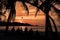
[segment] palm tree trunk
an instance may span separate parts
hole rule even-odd
[[[12,21],[10,20],[14,20],[16,14],[14,13],[16,13],[15,9],[15,5],[14,4],[11,8],[10,13],[8,17],[7,23],[10,22]],[[6,26],[6,31],[8,31],[8,27],[10,26]]]
[[[45,29],[45,33],[46,37],[48,37],[48,33],[51,32],[52,34],[52,27],[49,19],[49,15],[50,5],[46,4],[45,6],[45,10],[44,11],[46,15],[46,21],[45,25],[46,23]]]
[[[49,15],[47,13],[46,15],[46,23],[45,32],[47,37],[48,35],[49,34],[47,33],[52,32],[52,27],[49,19]]]

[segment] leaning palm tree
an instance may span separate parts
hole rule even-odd
[[[51,24],[49,18],[51,19],[54,25],[56,31],[57,31],[55,23],[53,19],[49,16],[49,12],[51,7],[51,3],[54,1],[48,0],[43,1],[41,0],[42,3],[39,7],[38,4],[38,0],[35,0],[33,4],[29,2],[30,4],[38,8],[37,9],[35,16],[37,15],[37,13],[39,10],[40,9],[46,14],[46,34],[49,34],[47,32],[50,31],[52,32],[52,29]],[[28,3],[28,2],[27,1],[27,3]]]
[[[15,5],[16,1],[18,1],[20,0],[5,0],[6,2],[6,4],[4,4],[6,8],[6,10],[10,9],[10,12],[8,17],[7,22],[11,22],[13,20],[14,21],[16,14]],[[20,3],[21,1],[24,7],[27,12],[28,13],[29,13],[28,8],[24,1],[25,0],[21,0]],[[6,26],[6,30],[8,30],[8,26]],[[27,13],[27,15],[28,15],[28,14]]]
[[[7,4],[4,4],[6,8],[6,10],[10,9],[10,12],[7,20],[7,24],[9,21],[10,23],[12,19],[13,21],[15,17],[15,3],[14,5],[15,1],[16,0],[5,0],[5,3]],[[6,26],[6,32],[8,30],[8,26]]]
[[[51,16],[49,15],[49,11],[51,10],[51,7],[55,6],[53,5],[56,1],[55,0],[45,0],[44,2],[43,0],[40,0],[42,3],[39,7],[37,2],[38,0],[34,1],[35,3],[32,4],[33,3],[27,2],[28,3],[34,6],[37,7],[37,11],[35,15],[37,15],[38,10],[39,11],[40,8],[46,14],[46,29],[45,30],[46,31],[46,36],[48,34],[48,31],[51,31],[52,32],[52,26],[51,26],[50,19],[51,19],[54,25],[54,28],[55,28],[56,32],[57,32],[56,24],[55,23]],[[57,2],[59,2],[58,0]],[[49,19],[49,18],[51,18]]]
[[[49,12],[51,7],[51,3],[54,1],[51,0],[46,0],[43,2],[42,3],[39,7],[37,11],[39,11],[40,8],[46,15],[46,27],[45,28],[46,36],[48,36],[48,31],[51,31],[52,33],[52,29],[51,24],[49,18],[51,19],[53,19],[49,16]],[[55,25],[54,27],[56,27]],[[37,13],[36,12],[36,14],[37,14]],[[53,21],[54,20],[52,20],[52,21]],[[56,30],[57,30],[57,29],[56,28]]]
[[[45,14],[46,14],[46,25],[45,29],[46,33],[46,36],[48,36],[48,31],[51,31],[52,33],[52,29],[51,24],[49,18],[49,14],[48,14],[50,10],[51,4],[50,5],[51,1],[50,3],[51,0],[45,0],[41,6],[38,8],[42,8],[40,7],[44,8],[42,9]]]
[[[49,12],[51,9],[51,7],[53,7],[56,13],[57,10],[59,13],[60,10],[56,9],[58,8],[55,8],[53,4],[56,3],[60,4],[59,1],[60,0],[46,0],[43,2],[42,3],[39,7],[37,11],[39,11],[40,8],[46,15],[46,27],[45,32],[46,30],[46,36],[48,34],[48,30],[50,30],[52,33],[52,29],[51,24],[49,18],[51,19],[54,25],[54,27],[57,34],[57,29],[53,19],[49,16]],[[36,12],[36,14],[37,14],[37,13]],[[59,16],[59,15],[58,14],[58,16]]]

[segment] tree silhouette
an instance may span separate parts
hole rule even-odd
[[[52,32],[52,26],[51,26],[50,19],[51,19],[54,25],[54,27],[57,33],[57,28],[56,28],[56,25],[53,19],[52,19],[52,17],[50,17],[49,12],[51,9],[52,6],[54,6],[53,3],[57,2],[55,0],[45,0],[45,1],[41,0],[42,4],[39,7],[37,2],[38,2],[38,0],[34,1],[35,3],[26,2],[34,6],[37,7],[37,10],[35,16],[37,15],[37,12],[39,11],[40,8],[46,14],[46,28],[45,28],[45,31],[46,31],[46,36],[48,34],[48,31],[51,31]],[[51,18],[49,19],[49,18]]]
[[[16,14],[15,5],[16,1],[20,1],[18,0],[1,0],[1,2],[3,2],[6,8],[6,10],[10,9],[10,12],[8,17],[7,22],[11,22],[13,20],[14,21]],[[22,3],[26,11],[29,13],[28,9],[24,1],[25,0],[21,0]],[[8,26],[6,26],[6,30],[8,30]],[[1,5],[0,9],[2,7]],[[27,13],[27,15],[28,15],[28,14]]]
[[[52,19],[52,17],[50,17],[49,12],[51,9],[52,6],[56,10],[57,9],[58,12],[58,9],[54,7],[54,5],[52,4],[57,3],[60,4],[59,2],[60,2],[59,0],[45,0],[44,2],[43,0],[40,1],[43,3],[40,6],[38,6],[39,5],[38,3],[38,0],[32,0],[33,1],[33,3],[30,2],[30,0],[6,0],[6,4],[4,4],[6,6],[6,11],[7,9],[10,9],[10,11],[7,22],[11,22],[11,20],[15,18],[16,13],[15,13],[16,11],[15,11],[15,3],[16,3],[16,1],[19,1],[22,2],[23,6],[27,12],[27,14],[29,14],[29,11],[27,5],[25,4],[25,2],[28,3],[34,6],[37,7],[37,11],[35,15],[37,15],[37,13],[39,11],[40,8],[46,14],[46,28],[45,27],[46,35],[48,34],[48,31],[51,31],[52,32],[52,26],[51,26],[50,19],[51,19],[54,25],[54,27],[57,33],[57,29],[54,20]],[[5,28],[8,29],[8,26]],[[49,18],[51,18],[49,19]],[[1,8],[1,7],[0,8]],[[60,10],[59,10],[60,11]]]
[[[60,19],[60,10],[53,6],[52,6],[54,10]],[[54,5],[55,5],[55,4],[54,3]]]
[[[39,11],[40,8],[46,14],[46,28],[45,27],[46,35],[48,36],[47,34],[48,34],[48,31],[51,31],[52,32],[52,27],[50,22],[50,19],[51,19],[52,22],[53,22],[54,25],[55,31],[57,33],[57,28],[56,28],[56,25],[53,19],[52,19],[52,17],[50,17],[49,12],[51,9],[52,6],[56,11],[55,12],[57,11],[60,11],[60,10],[58,10],[57,8],[54,8],[54,5],[52,4],[57,3],[60,4],[59,2],[60,2],[59,0],[45,0],[45,1],[41,0],[42,4],[40,6],[38,6],[37,1],[35,3],[32,4],[32,3],[29,2],[26,2],[38,8],[37,11],[35,15],[37,15],[38,10]],[[58,16],[60,16],[58,15]],[[57,10],[56,10],[57,9]],[[50,19],[49,18],[50,18]]]
[[[48,31],[51,31],[52,32],[52,26],[51,26],[50,19],[51,19],[54,25],[55,31],[57,32],[57,28],[56,28],[56,25],[53,19],[52,19],[52,17],[50,17],[49,12],[51,10],[51,7],[53,7],[54,6],[53,3],[55,3],[56,2],[56,0],[45,0],[45,1],[42,1],[42,4],[39,7],[37,7],[37,4],[36,7],[38,8],[37,11],[35,15],[37,15],[37,13],[39,11],[40,8],[46,14],[46,28],[45,28],[45,31],[46,31],[46,36],[48,36]],[[58,3],[59,1],[57,1]],[[49,18],[51,18],[49,19]],[[35,3],[34,3],[35,4]],[[35,5],[34,6],[35,6]]]

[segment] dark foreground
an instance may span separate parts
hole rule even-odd
[[[32,29],[29,31],[28,32],[26,28],[25,31],[23,31],[19,29],[16,31],[13,29],[10,31],[6,31],[0,30],[0,40],[60,40],[60,35],[59,37],[60,32],[57,37],[54,31],[51,36],[51,34],[48,35],[50,36],[46,37],[44,32],[33,31]]]

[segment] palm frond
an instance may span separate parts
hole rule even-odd
[[[15,4],[17,0],[6,0],[6,9],[10,9],[12,5],[13,7],[14,4],[14,2]]]
[[[55,7],[54,6],[54,5],[51,6],[55,9],[54,10],[60,19],[60,10]]]
[[[24,3],[29,0],[18,0],[20,3],[21,1],[25,10],[26,12],[27,10],[27,15],[29,15],[29,10],[26,4]]]
[[[34,3],[35,6],[39,5],[38,4],[38,0],[35,0]]]
[[[34,1],[33,5],[38,6],[38,0],[34,0]],[[36,17],[39,10],[37,7],[37,10],[35,14],[35,18]]]
[[[13,19],[16,14],[15,13],[15,7],[14,2],[15,4],[16,0],[6,0],[6,4],[5,7],[6,5],[6,10],[10,9],[10,11],[7,21],[8,22],[12,21],[10,20]]]
[[[55,0],[55,4],[56,3],[60,4],[60,0]]]
[[[26,3],[27,3],[38,8],[38,5],[34,4],[36,3],[31,3],[30,1],[26,1]]]
[[[38,7],[35,14],[35,18],[36,17],[39,10]]]
[[[39,7],[38,9],[40,9],[44,12],[43,8],[44,6],[43,2]]]
[[[24,8],[27,12],[27,15],[29,15],[29,10],[26,4],[24,3],[26,2],[22,2]]]

